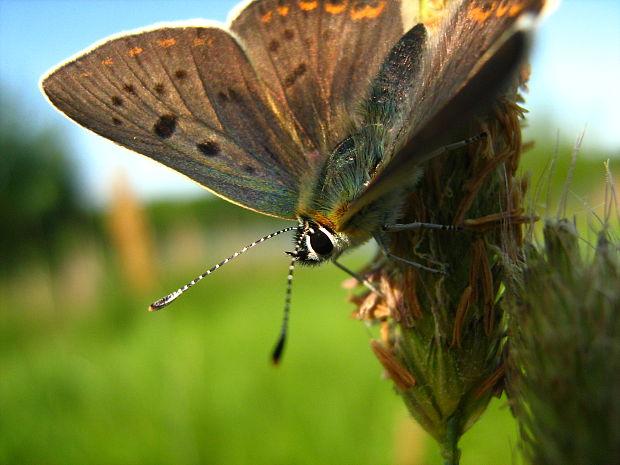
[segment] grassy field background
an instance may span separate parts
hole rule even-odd
[[[288,260],[282,251],[291,247],[289,238],[278,238],[251,251],[217,272],[162,312],[149,313],[145,310],[149,302],[184,283],[205,267],[281,224],[275,220],[254,221],[255,215],[215,202],[190,206],[154,206],[142,212],[140,205],[123,227],[136,232],[135,221],[143,214],[150,227],[142,230],[143,238],[125,234],[125,249],[134,250],[151,243],[138,278],[127,273],[139,256],[124,257],[114,225],[114,205],[104,214],[102,243],[97,235],[73,237],[54,267],[34,258],[18,266],[2,280],[0,335],[0,463],[7,464],[318,464],[340,463],[349,464],[441,464],[432,441],[413,425],[369,348],[369,336],[377,331],[349,317],[353,307],[345,300],[350,291],[341,288],[345,275],[333,266],[296,270],[290,337],[282,365],[274,368],[268,359],[279,330]],[[515,426],[502,401],[497,401],[487,416],[466,435],[464,464],[512,463],[516,441]],[[372,246],[345,258],[350,267],[360,266],[372,252]],[[216,226],[204,229],[193,211],[202,209]]]
[[[144,308],[157,295],[131,295],[112,277],[105,275],[101,299],[78,308],[71,304],[69,295],[59,295],[54,307],[25,308],[19,294],[3,302],[0,362],[2,366],[0,440],[0,463],[109,464],[138,463],[163,464],[298,464],[337,463],[360,464],[399,463],[399,457],[428,457],[415,463],[441,464],[426,435],[410,427],[404,410],[368,347],[369,331],[363,324],[347,317],[352,307],[344,301],[348,291],[339,288],[343,273],[329,265],[319,269],[299,269],[296,278],[290,340],[282,365],[274,368],[269,362],[269,354],[279,328],[287,258],[265,259],[265,252],[236,261],[164,311],[149,315]],[[493,410],[467,437],[465,464],[508,463],[516,438],[511,418],[498,401]],[[184,273],[176,273],[158,287],[160,294],[177,286]],[[37,292],[30,286],[24,293]]]

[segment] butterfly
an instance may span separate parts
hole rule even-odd
[[[528,48],[528,28],[545,7],[545,0],[455,0],[438,21],[415,24],[415,16],[408,13],[413,2],[394,0],[255,0],[238,7],[228,27],[210,22],[162,24],[108,38],[55,68],[42,78],[41,87],[48,100],[65,115],[93,132],[172,168],[224,199],[263,214],[297,222],[248,245],[184,287],[151,305],[151,309],[162,308],[199,280],[249,248],[282,232],[295,231],[295,247],[290,268],[283,328],[272,359],[279,361],[284,345],[294,263],[317,264],[330,260],[354,275],[336,260],[343,252],[375,238],[391,259],[385,236],[390,231],[417,227],[421,224],[397,225],[405,193],[415,186],[425,161],[442,152],[477,141],[477,135],[447,145],[444,135],[473,117],[479,109],[490,104],[517,70]],[[430,271],[437,271],[413,262],[406,262]]]

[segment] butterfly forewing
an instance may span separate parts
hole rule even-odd
[[[300,180],[307,167],[302,148],[287,120],[287,109],[271,98],[240,45],[224,30],[214,27],[165,27],[126,35],[110,40],[52,71],[41,84],[50,101],[68,116],[87,128],[109,139],[158,161],[182,173],[228,200],[264,213],[285,218],[294,218]]]
[[[422,63],[422,69],[419,79],[411,89],[409,113],[403,123],[404,134],[412,134],[445,105],[470,78],[499,44],[513,34],[515,24],[525,13],[539,14],[545,4],[545,0],[470,0],[457,2],[444,21],[434,28],[430,28],[430,39]]]
[[[367,95],[369,86],[385,56],[404,32],[401,17],[401,2],[393,0],[371,1],[343,0],[268,0],[251,2],[232,23],[231,29],[247,46],[247,52],[272,92],[287,103],[301,132],[320,153],[323,158],[349,134],[359,106]]]
[[[455,128],[468,122],[479,108],[490,105],[505,82],[512,77],[524,55],[522,32],[514,26],[526,14],[538,15],[546,4],[545,0],[503,0],[497,1],[472,0],[458,2],[438,25],[428,27],[429,37],[419,59],[419,71],[411,75],[414,79],[408,88],[409,92],[400,97],[408,103],[400,106],[401,112],[392,118],[389,130],[396,135],[390,142],[391,146],[385,148],[386,162],[366,188],[351,204],[341,219],[340,226],[344,227],[367,205],[405,183],[408,175],[418,170],[420,165],[443,143],[447,143],[446,135],[457,133]],[[472,80],[488,61],[492,63],[486,68],[484,79]],[[518,40],[503,47],[512,37]],[[499,58],[496,66],[492,58]],[[501,57],[494,56],[500,50]],[[493,76],[494,67],[498,74]],[[401,71],[397,65],[394,70]]]

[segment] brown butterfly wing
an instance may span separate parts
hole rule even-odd
[[[469,80],[503,42],[515,33],[515,25],[526,14],[538,15],[546,4],[545,0],[468,0],[458,2],[444,21],[435,28],[430,28],[428,47],[423,56],[419,79],[412,88],[409,98],[411,111],[407,116],[403,131],[410,136],[447,104],[450,100]],[[504,78],[498,75],[498,80]]]
[[[404,33],[401,16],[401,2],[392,0],[372,1],[328,0],[269,0],[252,2],[232,22],[231,29],[246,46],[246,51],[270,90],[290,107],[300,134],[320,152],[321,158],[325,158],[336,145],[348,136],[358,113],[358,107],[366,97],[370,85],[387,53]]]
[[[157,161],[181,173],[228,200],[254,210],[278,217],[294,218],[299,190],[299,181],[308,169],[303,148],[296,139],[285,108],[276,107],[241,46],[227,31],[214,27],[162,27],[157,29],[119,36],[101,44],[50,72],[42,81],[42,87],[52,104],[76,122],[100,135]]]
[[[458,3],[438,26],[430,27],[430,35],[421,54],[408,92],[399,96],[409,104],[400,106],[402,113],[391,117],[390,129],[395,135],[386,149],[386,162],[359,197],[352,202],[340,221],[340,227],[345,228],[355,215],[367,205],[407,182],[408,176],[418,168],[445,140],[445,134],[449,133],[472,117],[479,108],[491,103],[503,86],[515,73],[527,50],[528,32],[514,26],[527,14],[538,15],[545,6],[545,0],[502,0],[498,1],[468,0]]]

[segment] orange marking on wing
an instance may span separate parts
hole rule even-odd
[[[495,16],[499,18],[500,17],[505,16],[508,11],[510,7],[507,5],[501,5],[497,7],[495,14]]]
[[[93,74],[90,72],[84,72],[79,75],[82,77],[89,77]]]
[[[311,1],[299,1],[298,3],[300,8],[305,11],[311,11],[318,7],[318,2],[317,0],[313,0]]]
[[[509,15],[509,16],[513,17],[521,12],[523,9],[524,8],[522,4],[518,5],[514,5],[510,8]]]
[[[215,39],[211,38],[206,39],[202,38],[195,38],[192,45],[196,47],[205,45],[209,46],[213,45]]]
[[[177,42],[177,40],[173,38],[169,38],[169,39],[158,40],[157,43],[160,46],[166,48],[168,48],[176,44]]]
[[[114,64],[112,57],[109,57],[102,61],[102,64],[106,66],[110,66],[110,65]]]
[[[485,21],[491,16],[492,12],[492,7],[487,8],[485,9],[481,7],[477,7],[468,11],[467,15],[469,19],[480,23]]]
[[[347,8],[347,4],[343,1],[341,4],[327,3],[326,3],[324,8],[326,12],[336,15],[341,13]]]
[[[377,6],[365,5],[364,4],[363,8],[353,9],[351,12],[351,20],[357,21],[365,18],[369,19],[373,19],[381,15],[386,5],[386,1],[380,1]]]
[[[262,16],[261,21],[264,23],[268,23],[271,21],[273,12],[272,11],[268,11]]]
[[[286,6],[280,6],[276,8],[277,11],[280,16],[287,16],[289,12],[290,8],[288,5],[284,5]]]
[[[133,57],[143,52],[143,49],[140,47],[135,47],[129,50],[129,54],[132,58]]]

